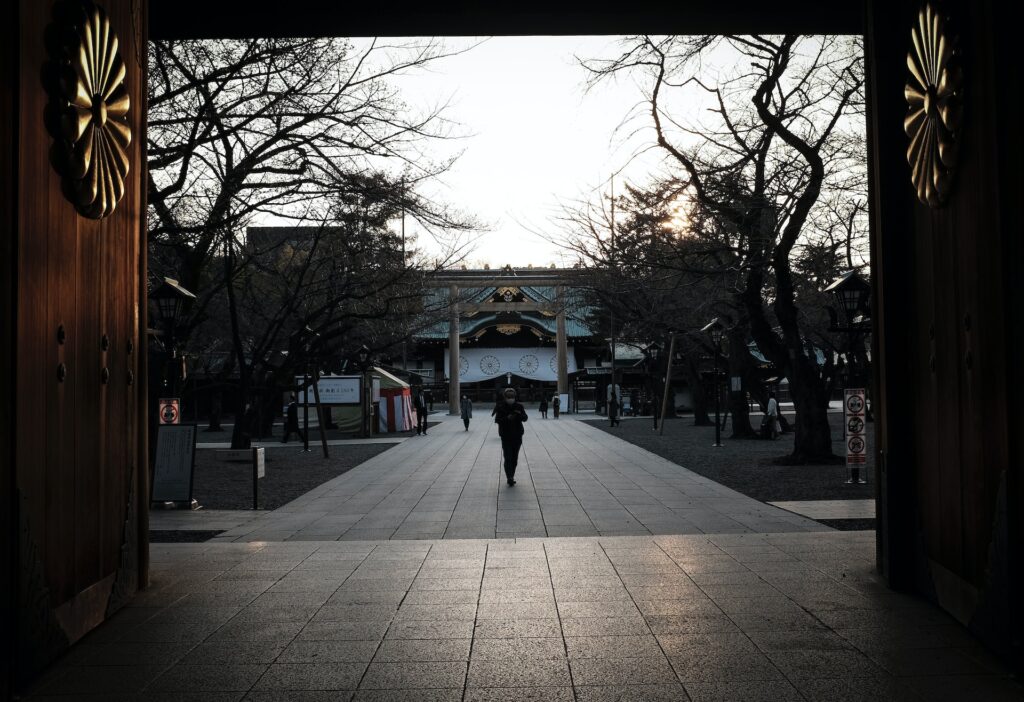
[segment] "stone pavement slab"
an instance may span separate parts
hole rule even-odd
[[[892,592],[874,572],[874,532],[830,532],[477,540],[274,542],[155,544],[152,549],[151,587],[80,642],[28,692],[28,699],[195,700],[768,700],[1024,700],[1024,690],[953,619],[922,600]],[[619,598],[575,596],[588,590],[626,593]],[[723,583],[708,573],[731,574]],[[460,587],[437,586],[454,579]]]
[[[754,500],[614,436],[572,418],[542,420],[532,412],[526,430],[515,487],[507,487],[502,473],[500,441],[495,426],[482,410],[466,432],[460,421],[444,420],[423,437],[413,437],[272,512],[262,514],[219,535],[217,541],[261,541],[514,538],[563,536],[572,537],[628,535],[829,531],[826,526],[798,514]]]
[[[767,503],[779,508],[814,519],[873,519],[876,515],[876,502],[872,499],[867,500],[813,500],[791,501],[775,501]]]

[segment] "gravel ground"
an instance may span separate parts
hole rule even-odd
[[[233,425],[229,423],[222,425],[223,431],[212,432],[206,431],[207,424],[203,422],[198,423],[197,442],[202,443],[217,443],[230,442]],[[274,425],[272,434],[262,437],[252,436],[252,441],[280,441],[283,435],[283,425],[279,422]],[[328,429],[326,435],[327,440],[346,439],[359,439],[357,434]],[[311,445],[319,444],[320,438],[319,431],[315,422],[311,422],[309,439]],[[374,438],[387,438],[414,435],[414,431],[383,434],[374,434]],[[290,438],[290,444],[302,444],[301,440],[293,433]],[[435,426],[440,422],[428,420],[427,427]],[[302,424],[302,419],[300,414],[300,427]]]
[[[652,431],[652,419],[648,418],[625,418],[619,427],[610,428],[606,419],[592,423],[599,428],[746,495],[762,501],[803,500],[869,499],[874,497],[874,424],[868,424],[868,463],[860,472],[869,482],[865,485],[846,485],[847,471],[845,465],[777,466],[772,461],[792,451],[793,434],[783,434],[777,441],[729,439],[729,426],[723,433],[723,448],[714,448],[714,427],[694,427],[692,417],[668,419],[663,437]],[[841,413],[830,413],[834,453],[845,456],[842,434],[843,423]],[[751,416],[756,429],[761,416]]]
[[[311,452],[302,453],[300,442],[266,449],[266,476],[259,481],[260,509],[276,509],[314,488],[394,446],[396,444],[374,444],[329,446],[330,458],[323,459],[319,443],[311,443]],[[208,509],[252,509],[252,462],[231,462],[223,459],[216,450],[201,449],[196,451],[196,459],[193,495],[201,506]]]

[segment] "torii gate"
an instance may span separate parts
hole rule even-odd
[[[459,376],[455,369],[459,368],[460,350],[460,317],[463,312],[527,312],[532,311],[554,313],[556,320],[556,344],[557,390],[559,395],[568,393],[568,360],[567,355],[565,287],[580,272],[574,269],[557,268],[517,270],[507,266],[497,270],[482,269],[441,271],[433,276],[432,287],[447,287],[449,296],[449,414],[455,415],[459,414],[459,401],[461,392]],[[460,288],[468,288],[505,287],[553,287],[555,291],[555,301],[534,301],[501,303],[487,302],[461,305],[459,301]]]

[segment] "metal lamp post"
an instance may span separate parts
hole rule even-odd
[[[301,336],[303,355],[304,377],[304,401],[303,405],[304,413],[304,443],[303,452],[310,452],[309,439],[309,414],[308,414],[310,382],[310,350],[312,342],[319,335],[307,325],[302,328],[299,332]],[[315,378],[313,383],[317,382]],[[320,421],[318,416],[318,425]]]
[[[364,343],[356,352],[356,358],[360,368],[361,376],[361,435],[365,437],[369,436],[369,427],[370,421],[368,416],[370,408],[368,380],[369,380],[368,368],[370,363],[371,351]]]
[[[648,366],[648,374],[650,387],[649,396],[652,409],[653,423],[653,430],[657,432],[658,426],[657,385],[657,374],[660,367],[659,365],[661,353],[661,349],[656,343],[652,343],[644,351],[647,358]]]
[[[166,352],[162,373],[163,383],[167,386],[168,368],[169,364],[177,355],[175,339],[175,335],[185,304],[195,300],[196,296],[179,284],[177,280],[170,278],[164,278],[162,283],[149,293],[149,299],[155,303],[159,323],[163,337],[160,342]],[[169,388],[174,391],[176,387]]]
[[[859,396],[859,400],[855,398],[855,404],[863,405],[864,389],[864,378],[855,352],[856,346],[867,327],[868,302],[870,295],[870,284],[855,271],[848,271],[824,290],[834,296],[837,306],[843,312],[844,324],[839,323],[837,311],[833,308],[828,308],[831,321],[830,331],[847,335],[846,367],[843,379],[844,393],[844,435],[847,445],[847,461],[850,472],[848,484],[862,484],[866,482],[861,476],[859,464],[865,460],[863,453],[864,443],[860,434],[864,427],[864,417],[858,415],[846,417],[846,413],[850,411],[848,396],[852,393]],[[851,446],[856,441],[857,447]]]
[[[719,369],[721,353],[721,344],[724,332],[724,326],[717,317],[716,317],[701,330],[710,334],[715,350],[714,373],[715,408],[715,442],[712,447],[722,447],[721,438],[721,418],[720,420],[721,409],[720,405],[721,395],[719,384]]]

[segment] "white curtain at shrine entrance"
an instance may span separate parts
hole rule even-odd
[[[537,348],[477,348],[460,350],[458,375],[460,383],[470,383],[491,379],[511,373],[522,378],[546,381],[557,382],[558,371],[556,347],[539,347]],[[567,349],[567,366],[569,374],[577,370],[573,346]],[[445,356],[445,377],[451,377],[449,365],[449,355],[446,348]]]

